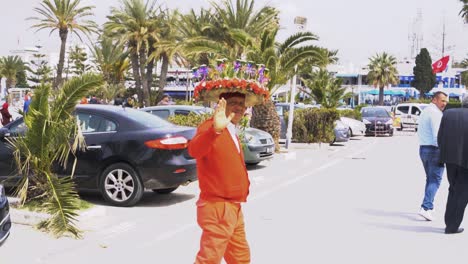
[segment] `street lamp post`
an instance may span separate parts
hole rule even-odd
[[[290,101],[288,117],[288,124],[286,136],[286,146],[285,144],[286,149],[288,149],[291,142],[292,136],[292,132],[294,113],[295,98],[296,90],[296,83],[297,79],[296,75],[297,71],[297,65],[295,65],[294,70],[294,75],[292,81]]]
[[[292,132],[294,113],[294,108],[296,91],[297,73],[297,65],[295,65],[294,70],[294,75],[292,79],[291,93],[290,98],[290,104],[289,109],[288,124],[286,136],[286,141],[285,148],[288,150],[290,145],[292,137]],[[294,22],[296,26],[298,31],[303,30],[305,29],[307,22],[307,18],[297,16],[299,17],[295,17]]]

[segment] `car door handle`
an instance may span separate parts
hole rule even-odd
[[[101,145],[90,145],[92,146],[87,146],[87,149],[101,149]]]

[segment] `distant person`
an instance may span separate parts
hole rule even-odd
[[[445,108],[447,104],[447,94],[439,91],[439,92],[434,93],[431,103],[423,110],[421,116],[419,117],[418,134],[420,146],[419,149],[419,153],[426,175],[426,181],[424,198],[420,209],[419,214],[428,221],[432,221],[433,217],[432,213],[434,209],[433,202],[441,182],[444,169],[444,165],[439,162],[440,153],[437,140],[439,128],[443,113],[442,112]]]
[[[135,103],[133,97],[129,97],[124,101],[123,105],[124,107],[128,107],[133,108]]]
[[[1,122],[3,126],[7,125],[8,124],[12,121],[12,116],[8,110],[9,106],[8,102],[5,102],[2,107],[0,111],[1,115]]]
[[[462,108],[449,109],[445,111],[442,119],[438,135],[438,143],[440,150],[440,162],[445,163],[447,170],[447,176],[449,184],[449,190],[445,214],[445,225],[446,223],[445,234],[452,234],[464,232],[464,229],[460,227],[468,201],[468,97],[465,97],[462,102]]]
[[[171,105],[171,103],[172,105],[171,98],[168,94],[164,94],[162,98],[157,105]]]
[[[81,102],[80,100],[80,104],[88,104],[88,99],[86,97],[82,97]]]
[[[31,104],[32,98],[32,94],[33,93],[29,92],[25,95],[23,109],[23,113],[26,114],[28,112],[30,104]]]
[[[114,105],[118,106],[123,104],[124,103],[124,99],[120,96],[122,95],[117,95],[114,99]]]
[[[99,104],[99,102],[97,98],[95,98],[97,97],[93,95],[89,101],[89,104]]]

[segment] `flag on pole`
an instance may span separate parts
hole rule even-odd
[[[444,56],[444,57],[438,60],[432,64],[433,73],[435,74],[436,73],[443,72],[447,67],[448,61],[449,63],[450,56]]]

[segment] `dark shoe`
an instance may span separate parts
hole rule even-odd
[[[464,228],[459,228],[456,230],[451,230],[445,229],[445,234],[453,234],[462,233],[464,230]]]

